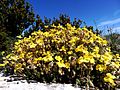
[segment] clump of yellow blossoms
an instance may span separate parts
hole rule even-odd
[[[113,79],[117,78],[113,75],[110,74],[112,73],[108,73],[107,73],[105,78],[104,76],[104,81],[109,83],[114,86],[115,86],[114,80]]]
[[[97,75],[102,74],[99,79],[103,79],[102,86],[105,82],[112,86],[115,85],[114,79],[115,79],[113,74],[112,78],[110,75],[114,72],[117,71],[120,67],[120,58],[118,54],[114,56],[110,50],[110,48],[107,44],[107,41],[101,38],[100,36],[93,33],[92,30],[88,30],[88,29],[84,27],[82,28],[74,28],[76,27],[69,25],[71,24],[67,24],[66,27],[58,26],[53,26],[53,28],[46,32],[43,32],[40,30],[33,32],[29,37],[25,37],[21,39],[16,42],[15,43],[13,50],[10,54],[5,57],[4,56],[4,61],[6,72],[13,71],[15,74],[20,75],[24,75],[28,78],[37,80],[41,82],[45,81],[46,82],[51,82],[72,83],[79,83],[79,85],[82,85],[85,81],[88,85],[88,81],[94,81],[98,77],[93,73],[97,73]],[[98,87],[101,86],[100,84]],[[82,79],[85,78],[85,80]],[[89,76],[90,78],[87,77]]]

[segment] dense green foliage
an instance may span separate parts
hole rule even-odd
[[[10,48],[10,42],[13,42],[12,39],[21,34],[24,29],[27,28],[28,28],[28,26],[34,22],[34,14],[32,10],[31,11],[31,7],[28,2],[27,4],[25,1],[26,0],[0,0],[0,52],[3,51],[8,50],[6,49]]]
[[[52,19],[46,17],[45,16],[43,21],[38,14],[36,17],[36,19],[34,23],[36,23],[32,25],[32,29],[30,29],[27,31],[26,31],[24,36],[28,37],[32,32],[37,31],[40,29],[41,31],[45,32],[46,31],[50,31],[48,30],[54,28],[50,26],[54,25],[56,26],[60,25],[59,24],[64,27],[66,27],[66,25],[67,23],[72,24],[70,25],[77,27],[75,28],[79,28],[82,24],[84,22],[79,19],[74,18],[74,19],[72,22],[69,16],[65,14],[60,14],[58,18],[55,18],[55,17]],[[46,30],[45,26],[49,26],[48,27]]]
[[[59,25],[58,26],[52,25],[52,29],[50,29],[46,32],[42,32],[41,30],[35,31],[27,38],[27,37],[22,38],[16,42],[15,43],[14,47],[11,53],[4,57],[4,64],[1,64],[1,66],[5,66],[5,70],[6,74],[13,74],[25,76],[28,79],[32,79],[36,80],[40,82],[44,82],[51,83],[49,82],[64,83],[69,83],[76,84],[82,86],[93,86],[97,87],[101,89],[106,89],[115,88],[113,87],[117,85],[116,84],[114,80],[118,77],[116,73],[119,71],[120,67],[120,59],[119,54],[114,55],[108,46],[107,41],[101,38],[100,36],[93,33],[92,30],[88,30],[87,28],[76,28],[76,27],[69,24],[65,24],[66,27]],[[45,26],[46,30],[49,26]]]
[[[119,53],[120,55],[120,34],[114,33],[108,33],[110,34],[106,35],[105,36],[109,43],[109,47],[110,46],[112,51],[114,54]]]

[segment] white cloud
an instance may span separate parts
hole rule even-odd
[[[105,21],[101,22],[98,26],[102,26],[109,25],[113,25],[119,23],[120,23],[120,18],[117,18],[117,19]]]
[[[114,27],[116,28],[112,28],[115,30],[120,30],[120,27]]]

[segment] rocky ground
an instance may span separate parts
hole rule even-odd
[[[20,81],[14,81],[12,82],[0,81],[0,90],[80,90],[82,89],[73,87],[69,84],[63,84],[65,85],[61,84],[51,84],[49,85],[41,83],[29,83],[29,84],[24,80]]]
[[[3,77],[1,73],[0,75],[0,90],[81,90],[81,88],[74,87],[70,84],[57,84],[51,83],[53,84],[47,84],[36,82],[31,80],[29,84],[26,80],[18,80],[16,81],[12,79],[14,78],[7,77]]]
[[[49,84],[42,83],[36,82],[31,80],[29,84],[26,80],[18,80],[16,81],[12,79],[14,78],[7,77],[3,77],[1,73],[0,75],[0,90],[86,90],[86,89],[82,89],[77,87],[74,87],[70,84],[53,84],[55,83]],[[93,88],[92,90],[95,90]],[[89,90],[90,90],[92,89],[88,89]],[[119,90],[120,90],[120,89],[116,89]]]

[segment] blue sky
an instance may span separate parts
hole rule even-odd
[[[32,4],[34,10],[37,15],[38,13],[41,17],[42,19],[45,16],[49,18],[58,17],[60,13],[66,14],[70,16],[71,20],[76,17],[86,22],[87,25],[90,25],[95,26],[94,20],[95,21],[98,28],[104,30],[104,31],[108,28],[106,27],[111,27],[114,31],[119,32],[120,32],[120,0],[25,0]]]

